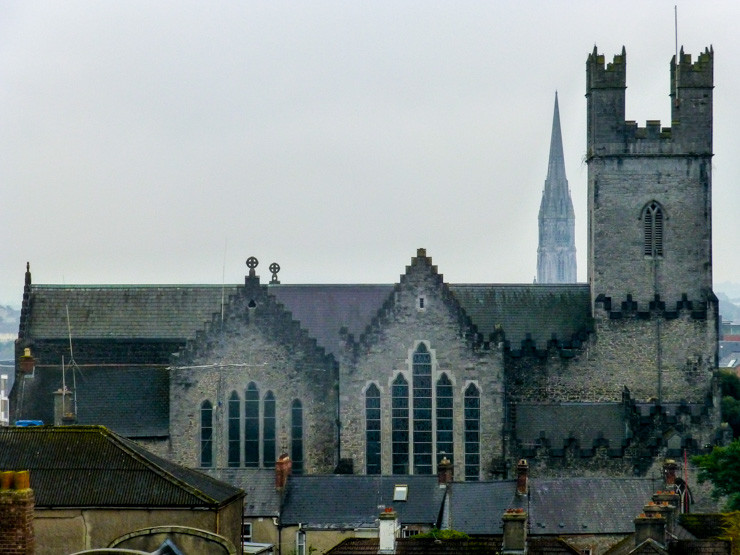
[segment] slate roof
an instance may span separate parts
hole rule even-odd
[[[451,492],[449,500],[449,528],[471,535],[497,535],[503,533],[502,516],[505,510],[511,508],[526,508],[526,497],[516,496],[516,481],[507,480],[488,482],[455,482],[450,487]]]
[[[226,302],[237,289],[236,285],[99,285],[85,286],[32,285],[27,337],[62,339],[68,336],[66,311],[68,307],[72,338],[81,339],[128,339],[132,338],[182,340],[189,339],[219,312],[223,293]],[[554,337],[568,346],[575,335],[585,340],[585,333],[591,329],[589,288],[586,284],[562,285],[449,285],[450,290],[486,340],[500,324],[511,347],[516,351],[529,336],[541,350]],[[268,290],[328,353],[336,353],[343,343],[340,331],[343,327],[357,339],[394,290],[394,285],[281,285],[268,285]]]
[[[581,449],[592,449],[600,439],[607,440],[609,449],[621,449],[626,439],[626,423],[623,404],[619,403],[572,403],[550,404],[518,403],[516,410],[516,440],[525,446],[533,445],[541,439],[547,439],[552,449],[563,449],[570,438],[576,439]]]
[[[166,368],[160,366],[92,365],[82,365],[75,373],[77,400],[77,424],[103,425],[120,434],[130,438],[165,437],[169,435],[169,374]],[[54,391],[62,388],[61,366],[37,366],[33,378],[20,378],[17,385],[21,394],[24,387],[33,388],[34,394],[18,395],[19,403],[16,409],[16,419],[24,419],[28,414],[49,424],[53,423]],[[67,387],[72,388],[72,370],[66,369]]]
[[[253,517],[269,516],[280,516],[280,496],[275,487],[275,471],[271,469],[239,468],[212,468],[210,469],[202,469],[203,472],[216,479],[228,483],[245,491],[246,495],[245,499],[244,516]]]
[[[465,540],[443,540],[436,542],[433,538],[427,539],[419,539],[413,538],[400,538],[396,540],[396,555],[433,555],[500,554],[502,546],[501,538],[472,538]],[[327,552],[327,555],[377,555],[380,541],[376,538],[348,538]],[[559,539],[529,539],[526,552],[531,555],[546,554],[562,554],[579,555],[581,552]]]
[[[520,349],[523,341],[529,338],[534,341],[537,349],[546,349],[548,341],[555,338],[559,341],[569,343],[574,336],[580,336],[581,341],[586,338],[586,333],[592,329],[589,288],[587,284],[562,284],[500,285],[449,285],[450,289],[486,341],[494,331],[497,325],[501,326],[512,350]]]
[[[378,516],[384,507],[394,507],[403,525],[414,524],[436,525],[444,499],[445,489],[439,487],[437,476],[371,476],[349,475],[321,475],[317,476],[294,476],[289,479],[283,508],[282,523],[287,526],[302,523],[304,527],[331,528],[346,528],[377,527]],[[393,501],[394,486],[398,484],[408,484],[408,501]]]
[[[69,312],[69,319],[72,337],[78,339],[101,338],[131,338],[186,339],[194,336],[196,331],[202,329],[206,321],[211,321],[212,315],[220,310],[222,293],[227,303],[230,295],[236,293],[236,286],[200,285],[100,285],[78,286],[56,285],[32,285],[30,300],[31,305],[29,331],[30,337],[57,338],[68,338],[67,323],[67,308]]]
[[[153,454],[136,444],[123,438],[101,426],[70,426],[64,427],[43,426],[23,428],[9,427],[0,428],[0,470],[29,470],[37,507],[94,507],[127,508],[140,507],[163,508],[216,508],[240,498],[244,493],[239,489],[216,480],[197,471],[174,464]]]
[[[456,482],[452,484],[449,511],[450,527],[470,535],[503,534],[502,519],[503,512],[509,508],[524,508],[529,514],[529,535],[534,536],[585,534],[628,534],[634,532],[634,518],[642,512],[644,506],[651,498],[657,484],[647,478],[558,478],[546,480],[529,479],[529,498],[516,496],[516,481],[466,482]]]

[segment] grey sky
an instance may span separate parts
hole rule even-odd
[[[579,281],[585,280],[586,223],[585,110],[585,60],[596,44],[609,61],[625,45],[627,52],[627,117],[643,125],[648,118],[669,123],[669,63],[674,51],[674,1],[636,2],[465,2],[186,2],[31,2],[25,0],[0,2],[0,165],[3,254],[0,265],[0,303],[20,305],[26,260],[37,283],[213,283],[242,281],[247,256],[258,256],[263,280],[270,262],[280,262],[283,283],[395,282],[417,247],[425,247],[449,282],[531,282],[536,273],[537,213],[546,173],[554,93],[559,93],[567,171],[576,212]],[[714,282],[740,281],[740,257],[737,252],[740,169],[739,39],[740,2],[678,3],[679,43],[694,56],[711,44],[715,49]]]

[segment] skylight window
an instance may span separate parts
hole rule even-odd
[[[408,494],[408,485],[395,485],[394,492],[393,501],[406,501]]]

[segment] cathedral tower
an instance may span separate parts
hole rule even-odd
[[[539,239],[537,269],[537,283],[575,283],[576,278],[575,217],[565,170],[558,101],[556,92],[555,100],[548,170],[539,213]]]

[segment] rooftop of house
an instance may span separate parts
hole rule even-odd
[[[396,555],[481,555],[486,554],[497,555],[501,553],[502,543],[500,538],[481,538],[436,540],[432,538],[417,539],[419,538],[400,538],[396,540]],[[377,555],[380,541],[376,538],[348,538],[327,552],[327,555]],[[554,538],[539,538],[528,541],[527,553],[531,555],[559,555],[580,555],[581,552],[560,539]]]
[[[215,508],[231,503],[244,495],[243,490],[214,479],[200,472],[180,466],[155,455],[138,445],[101,426],[40,426],[36,427],[0,427],[0,468],[7,470],[29,470],[37,507],[194,508]]]
[[[275,470],[252,468],[213,468],[209,469],[202,469],[203,472],[216,479],[230,484],[241,489],[246,492],[244,511],[244,515],[250,517],[267,517],[280,516],[280,493],[275,486]]]

